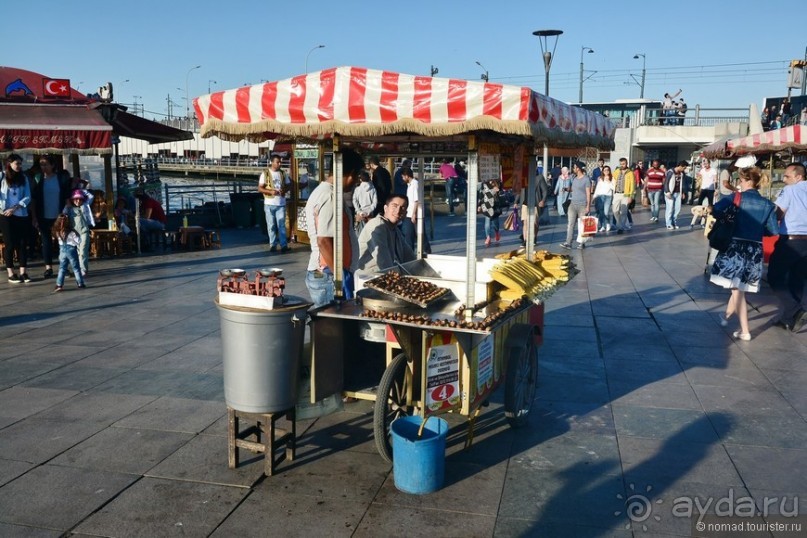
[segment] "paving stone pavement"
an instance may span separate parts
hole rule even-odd
[[[695,519],[672,512],[686,500],[717,503],[749,497],[761,511],[767,499],[787,500],[783,513],[801,498],[800,515],[807,513],[807,328],[794,335],[772,326],[776,309],[766,289],[749,299],[752,341],[733,341],[734,323],[721,329],[718,318],[729,293],[710,284],[704,275],[706,244],[701,232],[650,224],[647,210],[638,210],[632,232],[599,236],[586,249],[571,251],[582,272],[546,302],[545,342],[539,353],[539,388],[527,429],[511,430],[504,420],[499,393],[479,417],[473,447],[464,450],[464,418],[450,415],[445,487],[430,496],[411,496],[395,490],[391,467],[374,452],[371,404],[359,401],[330,416],[300,421],[297,460],[283,463],[275,477],[262,477],[263,461],[247,452],[239,469],[228,470],[219,319],[212,299],[219,268],[283,267],[289,294],[308,296],[303,283],[308,247],[295,244],[291,253],[270,255],[258,230],[223,230],[223,249],[200,252],[177,252],[91,261],[87,290],[77,290],[69,279],[63,293],[52,294],[53,280],[43,281],[41,265],[33,263],[31,284],[0,283],[0,536],[222,536],[404,536],[475,537],[568,536],[572,537],[691,536]],[[433,252],[464,256],[465,218],[448,218],[438,210]],[[555,214],[539,234],[540,244],[558,252],[566,224]],[[501,245],[478,249],[482,256],[517,247],[517,234],[504,231]]]

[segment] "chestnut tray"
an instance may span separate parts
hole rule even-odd
[[[364,283],[364,286],[381,293],[418,306],[421,308],[427,308],[444,299],[451,289],[438,287],[440,294],[426,302],[407,296],[402,295],[377,286],[374,281],[377,279],[372,279]]]

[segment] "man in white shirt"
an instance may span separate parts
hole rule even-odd
[[[264,207],[270,245],[269,252],[276,252],[279,246],[280,252],[284,253],[291,250],[288,246],[286,234],[286,194],[290,189],[291,181],[280,167],[281,160],[278,155],[272,155],[270,162],[270,167],[260,175],[259,180],[258,190],[264,197]]]
[[[702,159],[702,167],[697,176],[699,180],[700,192],[696,206],[697,205],[702,205],[704,199],[708,200],[710,206],[714,205],[714,197],[717,180],[717,171],[711,167],[709,159]]]

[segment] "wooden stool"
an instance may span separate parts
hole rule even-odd
[[[233,469],[239,465],[239,447],[264,454],[264,474],[269,477],[274,474],[276,466],[286,459],[293,461],[295,456],[296,442],[296,419],[295,408],[275,413],[252,413],[235,410],[228,406],[228,468]],[[282,430],[276,429],[275,421],[284,417],[290,421],[291,426],[290,430]],[[240,432],[239,424],[240,419],[255,423]],[[275,454],[276,450],[286,447],[276,459]],[[250,435],[255,435],[255,441],[246,440]],[[262,432],[265,436],[265,441],[261,441]]]
[[[166,246],[172,250],[176,249],[178,241],[178,231],[165,231],[164,235],[165,235]]]
[[[204,228],[200,226],[189,226],[179,228],[180,238],[180,242],[184,249],[188,250],[195,249],[207,249],[207,241]]]
[[[221,236],[217,230],[206,230],[204,231],[208,248],[216,247],[217,248],[222,248]]]
[[[101,229],[93,229],[90,234],[90,258],[100,258],[104,256],[114,257],[121,254],[121,245],[119,239],[119,232]]]

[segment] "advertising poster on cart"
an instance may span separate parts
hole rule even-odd
[[[493,382],[493,360],[494,340],[493,335],[488,335],[479,345],[476,351],[477,367],[477,395],[482,395],[492,388]]]
[[[435,335],[428,353],[426,369],[426,404],[427,410],[432,412],[452,407],[460,403],[459,380],[459,366],[460,360],[458,344],[455,337],[449,333]]]

